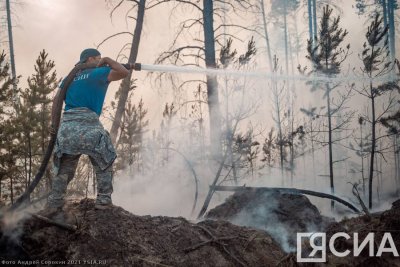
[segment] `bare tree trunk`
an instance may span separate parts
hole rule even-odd
[[[313,6],[312,5],[313,11],[313,35],[314,33],[313,39],[314,43],[316,42],[317,38],[318,28],[317,23],[316,6],[316,0],[312,0]]]
[[[273,81],[273,85],[275,94],[276,116],[276,120],[278,131],[278,143],[279,147],[280,163],[281,174],[282,182],[282,186],[284,183],[284,177],[283,170],[284,168],[283,163],[284,159],[283,146],[283,140],[282,125],[281,110],[279,98],[279,94],[276,81]]]
[[[313,45],[314,43],[314,38],[313,27],[313,23],[312,6],[312,0],[308,0],[307,6],[308,10],[308,21],[309,33],[310,43],[311,41]]]
[[[8,36],[9,44],[11,67],[13,82],[13,101],[15,105],[16,103],[17,91],[17,87],[16,76],[17,78],[16,71],[14,55],[13,36],[12,31],[11,9],[10,6],[10,0],[6,0],[7,21],[8,29]]]
[[[129,75],[125,78],[123,80],[121,85],[119,98],[115,115],[114,120],[112,124],[110,133],[112,141],[115,145],[121,122],[122,116],[124,112],[130,89],[130,82],[132,75],[132,70],[130,70]],[[138,52],[140,41],[144,20],[146,0],[141,0],[138,4],[138,8],[135,28],[132,43],[129,59],[128,58],[129,63],[135,63],[137,59]]]
[[[365,196],[365,185],[364,168],[364,159],[363,155],[364,151],[363,142],[363,131],[362,122],[360,125],[360,126],[361,144],[360,142],[361,154],[361,175],[362,179],[363,193],[364,198]]]
[[[262,10],[263,24],[265,37],[266,45],[267,50],[268,54],[269,65],[271,70],[273,69],[273,63],[272,58],[270,45],[269,41],[268,26],[266,20],[266,16],[265,9],[264,0],[260,0],[261,10]]]
[[[388,14],[389,32],[389,36],[390,52],[391,58],[390,58],[392,62],[395,60],[396,56],[395,40],[395,36],[396,30],[395,32],[395,27],[394,4],[394,0],[387,0],[388,2]]]
[[[373,183],[374,163],[375,152],[376,142],[376,128],[375,101],[375,97],[374,95],[372,82],[370,82],[371,105],[372,120],[371,121],[372,125],[371,134],[372,134],[371,139],[371,150],[370,159],[369,180],[369,209],[373,208],[372,207],[372,187]]]
[[[222,150],[220,140],[221,136],[220,119],[221,116],[219,107],[218,86],[217,79],[215,76],[211,76],[207,75],[207,100],[209,109],[210,129],[210,138],[211,152],[214,157],[220,158]],[[213,14],[213,0],[203,0],[203,24],[205,47],[205,62],[207,68],[216,68],[215,47],[214,25]]]
[[[311,134],[311,147],[312,155],[313,171],[313,176],[314,183],[313,185],[315,189],[316,187],[316,176],[315,159],[315,149],[314,142],[313,131],[313,127],[312,118],[311,120],[310,128]]]
[[[284,33],[285,51],[285,60],[286,74],[290,73],[289,72],[289,70],[288,61],[289,61],[288,56],[288,38],[287,21],[287,0],[283,0],[284,2]],[[289,85],[288,83],[288,87],[289,89]]]
[[[225,163],[226,158],[228,154],[227,151],[226,152],[222,158],[221,161],[220,165],[213,182],[209,189],[208,193],[201,209],[198,216],[198,219],[202,217],[206,211],[210,202],[215,191],[214,187],[216,186],[220,176],[222,170]],[[230,145],[232,144],[227,144]]]
[[[330,88],[328,84],[326,84],[327,94],[327,109],[328,109],[327,113],[328,117],[328,139],[329,159],[329,172],[330,182],[331,194],[334,194],[334,183],[333,164],[333,150],[332,131],[332,122],[331,109],[330,92]],[[331,209],[335,208],[334,207],[334,201],[331,201]]]
[[[294,139],[293,135],[294,131],[294,122],[295,118],[294,111],[294,97],[296,89],[296,83],[288,84],[289,101],[290,111],[290,133],[289,137],[290,143],[290,162],[291,182],[291,186],[293,186],[294,168]],[[294,65],[293,54],[290,35],[288,39],[289,43],[289,52],[291,64],[291,73],[293,76],[294,72]]]
[[[375,156],[375,170],[377,174],[376,190],[377,194],[378,204],[380,203],[380,193],[381,187],[379,171],[378,159],[379,158]]]
[[[387,2],[389,0],[382,0],[381,4],[383,9],[382,13],[383,13],[384,28],[385,27],[389,26],[388,25],[388,17]]]

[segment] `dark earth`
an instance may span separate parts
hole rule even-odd
[[[282,194],[268,190],[246,190],[233,194],[222,204],[207,212],[205,220],[197,223],[181,218],[142,216],[136,216],[117,206],[112,206],[104,210],[96,210],[92,199],[68,203],[61,212],[50,218],[54,221],[60,221],[76,227],[76,230],[68,230],[31,216],[19,221],[17,227],[9,227],[5,221],[7,214],[3,214],[0,227],[0,260],[20,260],[33,261],[38,266],[75,266],[89,264],[96,266],[400,266],[400,260],[389,253],[383,253],[382,257],[370,257],[363,251],[359,257],[338,258],[328,251],[326,263],[310,264],[301,264],[296,262],[295,241],[296,232],[313,231],[327,232],[327,241],[335,232],[359,233],[361,241],[370,231],[375,233],[376,250],[384,232],[390,232],[399,251],[400,245],[400,200],[394,202],[391,209],[379,214],[358,216],[338,222],[321,215],[316,207],[303,195]],[[337,239],[334,246],[340,251],[353,248],[353,240]],[[38,214],[48,215],[45,210]],[[308,244],[304,244],[305,252]]]

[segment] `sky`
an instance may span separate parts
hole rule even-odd
[[[85,48],[96,47],[107,37],[121,31],[127,31],[126,23],[123,17],[127,9],[117,10],[112,21],[110,17],[110,6],[106,1],[98,0],[16,0],[20,1],[12,7],[15,17],[13,32],[15,48],[15,57],[17,74],[22,76],[20,86],[26,86],[26,78],[33,73],[35,61],[41,51],[45,49],[49,54],[48,58],[54,60],[59,78],[65,77],[79,59],[80,52]],[[158,47],[164,44],[168,25],[162,20],[163,16],[158,15],[161,21],[146,21],[145,27],[151,27],[155,23],[160,30],[155,33],[158,38],[153,38],[148,33],[143,35],[141,50],[137,61],[146,63],[148,59],[155,60],[154,51],[159,51]],[[122,46],[131,40],[131,36],[127,34],[117,37],[107,42],[99,48],[102,55],[115,59]],[[157,116],[163,112],[157,102],[151,103],[157,94],[147,83],[145,87],[140,85],[135,94],[135,99],[144,98],[148,106],[153,106],[149,116]],[[111,100],[120,82],[115,82],[110,85],[110,89],[107,95],[107,104]],[[145,73],[135,72],[133,77],[140,80],[138,84],[143,85],[146,77]],[[131,22],[128,30],[132,31],[133,26]],[[145,42],[148,38],[152,38],[152,42]]]

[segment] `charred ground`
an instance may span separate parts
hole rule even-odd
[[[327,232],[327,239],[336,232],[359,233],[361,241],[370,232],[374,232],[378,243],[384,232],[391,232],[397,248],[400,248],[400,200],[395,202],[390,210],[371,216],[359,216],[338,222],[320,215],[319,211],[305,196],[282,194],[270,191],[245,190],[234,194],[219,206],[209,211],[204,221],[194,223],[182,218],[139,216],[134,215],[117,206],[113,206],[105,210],[96,210],[93,201],[88,199],[67,204],[62,213],[57,214],[54,220],[61,220],[77,227],[75,231],[63,229],[33,217],[28,217],[19,221],[19,225],[11,229],[3,222],[1,226],[0,255],[1,259],[11,259],[59,261],[74,261],[93,260],[105,262],[107,266],[310,266],[297,264],[295,251],[287,251],[293,244],[297,231],[320,231]],[[341,258],[335,257],[328,251],[327,263],[320,266],[400,266],[400,261],[387,253],[380,257],[369,257],[364,253],[358,258],[351,257]],[[340,239],[334,244],[341,252],[347,248],[352,249],[353,240]],[[45,209],[40,215],[46,215]],[[283,233],[280,239],[277,233]]]
[[[275,265],[285,254],[276,242],[266,233],[260,230],[237,226],[225,221],[213,221],[209,220],[194,224],[183,218],[136,216],[119,207],[114,206],[106,210],[95,210],[93,200],[84,200],[78,203],[69,204],[65,209],[64,215],[68,222],[76,221],[78,225],[78,231],[68,231],[33,218],[28,219],[21,223],[22,231],[18,239],[11,240],[9,236],[14,233],[2,233],[2,258],[10,259],[49,260],[105,260],[108,266],[246,266]]]

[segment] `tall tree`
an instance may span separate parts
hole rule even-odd
[[[276,0],[272,0],[271,7],[271,15],[275,16],[275,17],[279,16],[283,16],[283,25],[284,37],[285,59],[285,72],[289,74],[289,44],[290,46],[288,39],[289,38],[288,33],[288,25],[287,18],[290,13],[294,12],[298,8],[300,3],[299,0],[282,0],[284,1]]]
[[[313,71],[330,77],[341,72],[340,68],[341,64],[347,57],[350,46],[348,45],[344,50],[341,46],[348,32],[339,27],[340,20],[340,16],[332,18],[332,10],[328,5],[324,7],[322,17],[320,21],[320,28],[316,43],[313,45],[312,40],[308,40],[308,53],[307,57],[313,64]],[[338,130],[338,126],[333,126],[332,118],[334,114],[338,113],[347,98],[345,95],[341,98],[342,101],[334,107],[332,105],[332,91],[339,86],[337,84],[333,85],[328,82],[321,83],[316,83],[315,86],[323,86],[327,105],[327,111],[326,116],[328,124],[328,130],[327,128],[328,137],[329,169],[330,185],[331,193],[334,194],[334,170],[333,147],[334,141],[333,134],[334,130]],[[331,207],[333,208],[335,202],[331,201]]]
[[[29,186],[33,174],[36,172],[41,160],[45,153],[49,139],[50,132],[48,126],[50,119],[52,95],[58,86],[59,81],[57,78],[54,61],[48,59],[48,53],[44,50],[39,54],[34,67],[35,73],[27,78],[28,87],[21,92],[21,100],[17,120],[20,130],[20,156],[24,162],[25,176],[26,186]],[[45,174],[45,186],[47,190],[50,188],[50,172],[48,167]]]
[[[394,61],[396,57],[396,39],[395,35],[396,33],[395,12],[399,7],[397,0],[356,0],[356,7],[360,16],[366,14],[372,19],[378,14],[382,14],[384,27],[388,27],[389,44],[390,58],[391,61]]]
[[[255,146],[251,146],[253,138],[253,130],[250,128],[246,134],[242,134],[236,133],[238,124],[243,121],[257,108],[255,104],[252,104],[247,107],[244,100],[245,95],[244,94],[247,84],[239,79],[231,79],[225,78],[225,87],[221,87],[221,94],[224,100],[223,104],[225,111],[224,115],[222,119],[225,126],[225,134],[224,147],[228,156],[227,161],[228,168],[232,171],[233,179],[236,185],[238,181],[238,170],[244,166],[249,166],[247,161],[240,160],[243,158],[252,159],[254,158],[250,155],[254,147]],[[226,43],[226,45],[221,48],[219,58],[220,65],[222,68],[239,69],[245,69],[250,65],[251,59],[256,55],[255,41],[254,43],[253,37],[248,43],[246,52],[241,55],[237,56],[237,50],[232,48],[233,39],[229,38]],[[238,97],[241,99],[238,104],[234,105],[229,104],[235,101]],[[249,162],[252,163],[253,159]]]
[[[381,119],[386,113],[392,109],[395,103],[395,99],[392,97],[385,101],[384,109],[380,114],[376,106],[377,102],[377,98],[396,89],[400,91],[400,88],[395,81],[392,81],[381,83],[375,81],[372,79],[389,73],[392,70],[390,61],[388,61],[389,53],[389,45],[387,36],[388,32],[388,27],[385,27],[383,23],[383,18],[378,14],[376,14],[367,30],[366,37],[367,41],[364,43],[361,58],[363,62],[363,67],[362,71],[370,78],[368,85],[364,85],[358,92],[368,98],[369,98],[371,110],[370,113],[365,116],[371,124],[371,144],[369,174],[368,182],[369,208],[372,208],[372,190],[375,167],[375,160],[377,148],[377,141],[383,137],[377,137],[377,127]]]
[[[132,41],[128,61],[130,63],[136,63],[137,59],[139,48],[140,41],[142,33],[145,15],[145,11],[150,8],[159,4],[159,1],[153,1],[156,3],[149,3],[152,5],[146,7],[146,0],[138,0],[136,1],[129,1],[133,3],[132,9],[136,8],[137,12],[135,20],[136,22],[134,32],[132,37]],[[117,106],[115,114],[110,133],[113,143],[115,143],[117,138],[118,132],[120,130],[121,120],[125,110],[125,106],[127,102],[129,93],[131,89],[132,69],[128,76],[123,79],[122,83],[118,92],[117,91],[118,99]],[[125,1],[123,0],[117,4],[116,8],[117,8]],[[113,11],[116,9],[114,8]]]
[[[172,2],[172,0],[118,0],[118,3],[113,8],[110,14],[111,18],[112,18],[114,12],[125,2],[129,2],[132,4],[125,16],[127,20],[132,18],[135,22],[135,26],[133,34],[129,32],[120,32],[106,38],[99,46],[111,38],[123,34],[128,34],[132,35],[132,42],[123,46],[120,53],[128,46],[130,46],[128,61],[130,63],[136,63],[139,51],[139,47],[144,25],[146,11],[168,2]],[[126,78],[124,78],[118,91],[116,94],[116,98],[118,98],[115,113],[110,132],[111,138],[113,143],[117,142],[118,133],[120,130],[122,119],[128,99],[129,92],[132,90],[131,86],[132,72],[131,70],[130,73]],[[129,14],[136,11],[136,15],[134,17]],[[178,1],[176,2],[189,3],[191,1]]]
[[[260,0],[260,4],[261,14],[263,24],[264,36],[263,36],[265,40],[266,44],[268,59],[269,67],[272,71],[273,67],[273,62],[271,50],[269,32],[268,34],[268,29],[267,16],[265,10],[265,5],[264,0]]]
[[[9,201],[13,202],[16,194],[15,189],[15,183],[17,174],[16,161],[17,161],[16,154],[16,146],[15,146],[17,135],[17,131],[15,121],[15,112],[12,99],[13,99],[13,85],[14,81],[9,73],[10,66],[8,62],[6,62],[6,55],[3,51],[0,55],[0,203],[3,201]]]
[[[387,0],[387,8],[389,31],[389,41],[390,45],[391,61],[394,61],[396,57],[396,43],[395,32],[396,34],[395,25],[395,17],[394,13],[397,8],[398,10],[398,5],[397,0]],[[384,5],[386,1],[382,0],[382,5]]]
[[[172,45],[168,51],[161,54],[156,61],[157,64],[168,62],[175,64],[180,63],[186,65],[202,65],[208,68],[217,68],[216,55],[216,43],[222,46],[225,44],[220,40],[227,36],[233,36],[224,31],[228,28],[248,29],[239,24],[223,24],[225,23],[216,24],[214,19],[224,18],[224,14],[221,14],[221,8],[214,6],[214,1],[210,0],[196,1],[192,1],[178,0],[178,2],[189,8],[190,7],[195,13],[196,19],[191,18],[180,23],[180,29],[175,37]],[[219,104],[219,98],[217,77],[208,74],[205,81],[207,88],[207,100],[210,125],[210,134],[211,154],[215,157],[220,158],[222,150],[221,141],[222,136],[221,131],[221,112]],[[232,13],[237,13],[240,8],[245,8],[251,6],[250,1],[244,0],[242,1],[220,1],[218,2],[225,3],[231,7]],[[199,32],[199,36],[195,36],[190,44],[178,46],[178,39],[184,35],[188,31],[194,31]]]
[[[11,11],[10,0],[6,0],[7,21],[8,34],[9,48],[10,56],[11,70],[13,81],[13,87],[14,93],[13,98],[14,96],[14,101],[16,101],[17,87],[16,79],[17,79],[15,63],[14,52],[14,46],[13,37],[12,26]]]
[[[286,93],[285,88],[283,84],[278,84],[278,82],[274,80],[272,83],[272,88],[271,92],[272,94],[273,110],[272,108],[273,115],[272,117],[276,125],[277,129],[277,138],[276,136],[277,147],[279,147],[279,158],[282,182],[283,184],[284,178],[283,172],[284,170],[284,163],[287,157],[286,148],[286,144],[284,136],[284,128],[287,123],[287,116],[285,116],[285,109],[287,105],[285,105]],[[280,73],[279,69],[278,58],[274,55],[273,72],[276,73]]]
[[[207,78],[207,100],[209,109],[210,129],[210,134],[212,150],[213,155],[218,157],[221,152],[221,145],[220,141],[221,135],[221,130],[220,126],[221,122],[221,117],[219,105],[218,86],[217,77],[208,75]],[[212,0],[203,0],[203,8],[202,12],[203,16],[204,43],[205,65],[208,68],[216,68],[215,36],[214,23],[214,5]]]

